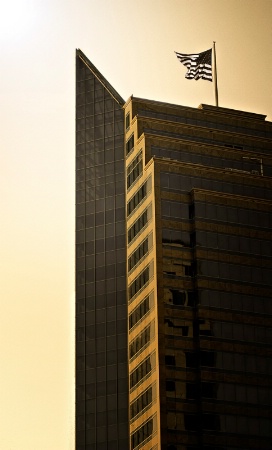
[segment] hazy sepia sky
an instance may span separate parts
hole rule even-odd
[[[0,448],[4,450],[74,450],[74,176],[75,49],[80,48],[125,100],[131,95],[196,107],[201,103],[214,104],[213,84],[206,81],[189,81],[184,78],[186,70],[177,60],[174,51],[189,53],[204,51],[211,47],[213,40],[217,42],[219,102],[220,106],[266,114],[272,121],[272,57],[272,0],[87,0],[7,0],[2,4],[0,22],[1,64],[0,78],[1,170],[1,248],[0,337],[1,355],[0,378]]]

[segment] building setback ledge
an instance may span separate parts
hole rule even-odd
[[[264,121],[266,117],[266,115],[259,114],[243,111],[231,109],[227,108],[204,104],[200,104],[197,108],[205,111],[214,113],[219,114],[229,115],[243,118],[247,119],[260,120]]]

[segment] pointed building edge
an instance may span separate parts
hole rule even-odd
[[[76,56],[80,58],[83,62],[100,82],[120,106],[124,106],[125,102],[124,100],[112,86],[100,72],[91,62],[86,56],[80,49],[76,49]]]

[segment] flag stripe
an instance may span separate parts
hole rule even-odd
[[[182,64],[187,67],[188,70],[185,76],[188,79],[196,79],[194,80],[202,79],[212,81],[212,49],[208,50],[198,54],[183,54],[175,51],[177,57]]]

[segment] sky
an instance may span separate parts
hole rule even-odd
[[[126,101],[131,95],[198,108],[200,103],[214,104],[214,83],[185,79],[186,68],[179,63],[173,51],[195,53],[209,49],[216,40],[219,106],[264,114],[272,122],[271,48],[272,44],[272,0],[139,0],[135,3],[131,0],[8,0],[1,6],[0,29],[1,63],[0,78],[1,167],[0,186],[1,193],[0,288],[0,449],[8,450],[74,450],[74,266],[75,74],[75,49],[79,47]]]

